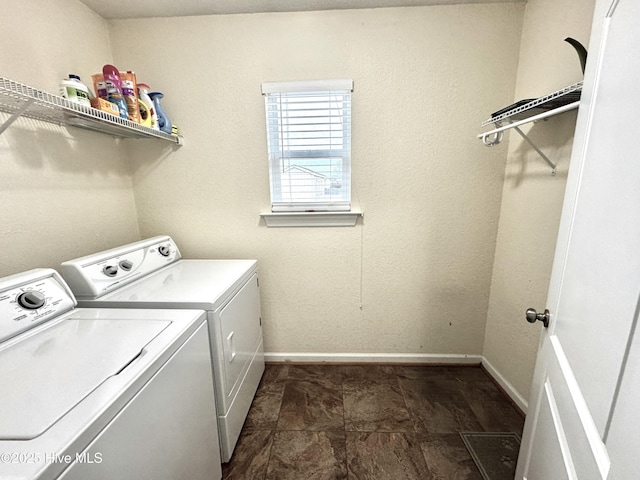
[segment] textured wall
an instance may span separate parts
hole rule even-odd
[[[0,178],[0,277],[37,267],[58,267],[61,261],[139,238],[130,172],[123,151],[112,137],[78,129],[69,129],[37,121],[19,119],[0,136],[0,163],[2,167]],[[58,82],[70,73],[77,73],[86,79],[111,60],[107,23],[76,0],[58,0],[54,3],[31,0],[5,0],[2,4],[3,13],[0,17],[0,75],[58,94]],[[9,117],[5,114],[0,114],[0,123]]]
[[[562,39],[569,35],[587,42],[593,1],[528,0],[522,28],[523,6],[504,4],[121,21],[108,24],[75,0],[48,2],[6,0],[0,22],[2,75],[56,93],[59,79],[74,71],[87,79],[113,56],[120,67],[136,69],[140,78],[168,95],[164,104],[185,133],[187,144],[179,150],[150,140],[121,142],[105,135],[21,119],[0,136],[0,220],[0,276],[39,266],[57,266],[63,260],[138,239],[137,205],[142,237],[169,232],[183,247],[184,254],[195,257],[258,257],[262,267],[266,343],[268,351],[482,353],[486,356],[526,398],[529,389],[540,327],[525,324],[522,312],[529,306],[544,307],[575,117],[573,112],[530,127],[529,133],[559,165],[559,174],[552,178],[546,165],[517,136],[490,150],[474,138],[479,123],[490,112],[517,99],[542,95],[582,78],[574,51]],[[266,229],[257,214],[268,209],[268,174],[260,82],[267,81],[346,77],[355,79],[353,134],[354,203],[365,211],[365,219],[356,228]],[[495,260],[493,256],[501,194],[503,198]],[[135,205],[129,168],[134,171]],[[512,93],[517,68],[516,96]],[[492,264],[494,272],[488,301]]]
[[[188,257],[257,257],[261,265],[265,345],[268,352],[335,352],[482,353],[485,325],[506,152],[497,155],[474,138],[480,122],[493,107],[513,98],[523,5],[507,4],[474,5],[112,21],[110,27],[114,58],[120,69],[135,69],[139,78],[165,93],[164,107],[184,132],[186,145],[167,158],[158,147],[135,142],[131,149],[136,202],[142,237],[163,233],[172,234]],[[267,229],[258,215],[270,208],[262,82],[318,78],[353,78],[353,203],[364,211],[364,220],[353,228],[303,228]]]
[[[559,171],[555,177],[550,175],[550,167],[513,130],[501,145],[492,149],[498,158],[508,148],[508,154],[487,323],[484,356],[516,389],[524,398],[528,398],[542,324],[530,325],[524,320],[524,312],[529,306],[544,311],[551,270],[576,120],[576,110],[522,128],[557,166]],[[542,96],[579,81],[583,78],[577,54],[563,38],[572,37],[588,47],[594,4],[593,0],[566,0],[562,2],[551,0],[528,0],[525,11],[515,100]]]

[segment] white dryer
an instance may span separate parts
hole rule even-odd
[[[215,386],[222,462],[229,462],[264,370],[264,360],[257,260],[195,260],[183,259],[174,241],[169,236],[160,236],[63,263],[62,274],[77,298],[80,306],[107,308],[185,308],[202,309],[207,312]]]
[[[0,279],[0,472],[1,479],[46,480],[137,480],[145,478],[172,480],[183,478],[206,480],[221,478],[215,406],[205,313],[197,310],[136,310],[77,308],[73,295],[58,273],[50,269],[38,269]]]

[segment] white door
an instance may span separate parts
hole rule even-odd
[[[618,458],[628,442],[609,445],[609,434],[620,398],[623,369],[628,361],[639,302],[640,281],[640,91],[634,86],[640,77],[640,56],[637,52],[640,44],[640,2],[636,0],[597,0],[589,49],[589,56],[561,222],[548,297],[548,305],[551,315],[549,328],[543,334],[535,372],[516,476],[518,480],[604,479],[617,470],[611,459]],[[636,451],[629,454],[637,457],[640,453]]]

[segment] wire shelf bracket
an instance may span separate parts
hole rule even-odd
[[[579,100],[582,87],[582,81],[553,93],[535,100],[527,101],[523,104],[499,114],[495,114],[489,119],[483,122],[482,126],[494,124],[496,128],[476,135],[487,146],[491,147],[500,143],[503,138],[503,132],[510,129],[514,129],[541,157],[552,169],[551,175],[555,175],[557,166],[541,150],[519,127],[525,124],[545,119],[579,107]],[[541,113],[534,113],[543,109]],[[505,126],[503,122],[508,122]]]
[[[26,112],[35,100],[36,99],[28,99],[25,103],[8,118],[0,127],[0,135],[16,120]]]

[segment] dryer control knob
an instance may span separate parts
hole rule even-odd
[[[120,268],[125,271],[130,271],[133,266],[133,264],[131,261],[127,260],[122,260],[119,264]]]
[[[114,265],[108,265],[103,268],[103,272],[106,276],[110,277],[114,277],[117,273],[118,269],[118,267]]]
[[[26,309],[34,310],[42,307],[45,303],[45,296],[41,292],[35,291],[29,291],[19,295],[17,301],[20,306]]]
[[[169,256],[170,252],[170,246],[168,245],[163,245],[159,247],[158,250],[161,255],[166,257]]]

